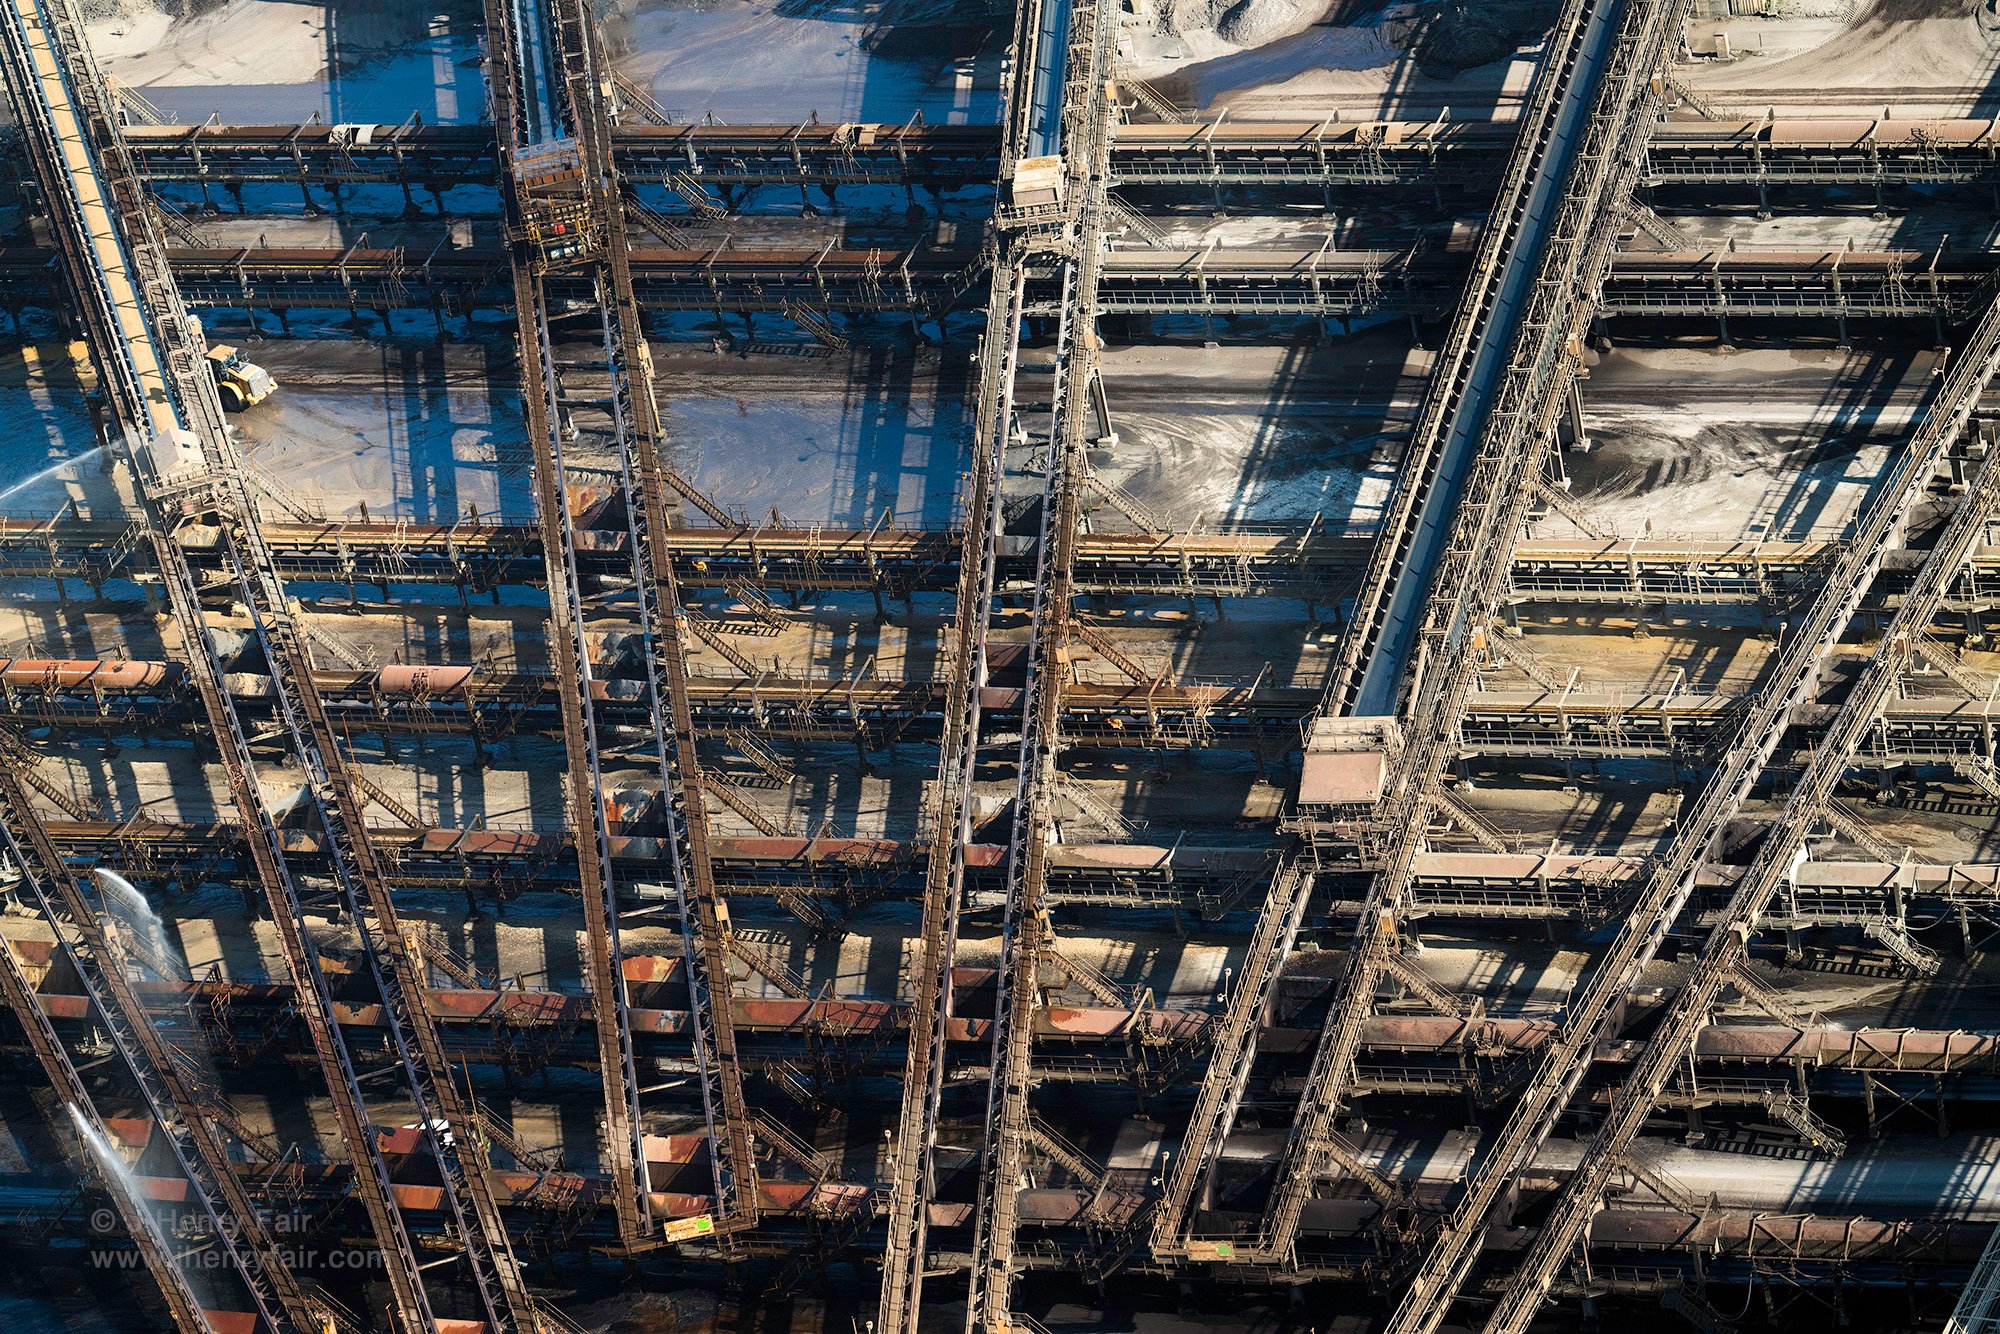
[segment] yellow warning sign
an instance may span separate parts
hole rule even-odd
[[[705,1214],[689,1218],[673,1220],[666,1223],[662,1230],[663,1239],[669,1243],[678,1243],[714,1234],[714,1221],[711,1215]]]

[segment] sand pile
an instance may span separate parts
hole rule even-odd
[[[77,0],[77,9],[86,23],[133,20],[163,14],[169,18],[180,17],[184,10],[178,0],[131,0]]]
[[[1206,109],[1227,105],[1241,114],[1283,118],[1338,107],[1372,107],[1384,114],[1430,115],[1456,104],[1501,102],[1503,118],[1532,75],[1532,52],[1556,10],[1555,0],[1194,0],[1138,0],[1143,17],[1124,26],[1125,70],[1185,104]]]
[[[1253,45],[1295,32],[1317,18],[1322,5],[1307,5],[1295,0],[1182,0],[1165,11],[1174,31],[1185,32],[1192,26],[1214,33],[1225,41],[1241,46]]]
[[[1411,55],[1425,72],[1446,76],[1505,57],[1547,29],[1557,9],[1557,0],[1415,0],[1411,3],[1365,6],[1346,0],[1170,0],[1156,11],[1159,31],[1178,36],[1211,36],[1240,49],[1269,43],[1318,25],[1374,30],[1388,47]]]
[[[1501,59],[1536,39],[1551,26],[1558,8],[1556,0],[1444,0],[1440,3],[1411,6],[1385,20],[1383,37],[1394,46],[1409,53],[1424,73],[1446,78],[1468,69]]]
[[[1737,39],[1744,58],[1723,64],[1701,63],[1687,70],[1688,81],[1722,105],[1759,109],[1772,104],[1796,114],[1853,114],[1864,106],[1893,106],[1898,115],[1992,115],[2000,111],[2000,77],[1995,71],[1996,48],[2000,48],[2000,5],[1991,0],[1858,0],[1846,21],[1803,19],[1802,27],[1824,26],[1825,36],[1806,50],[1757,59],[1751,37],[1762,24],[1752,24]],[[1789,24],[1797,12],[1788,4],[1783,11]]]
[[[1160,31],[1180,36],[1192,33],[1212,34],[1235,46],[1250,46],[1290,35],[1323,18],[1335,5],[1325,0],[1173,0],[1156,11]]]

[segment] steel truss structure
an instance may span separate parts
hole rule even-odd
[[[549,5],[488,5],[494,120],[502,129],[515,304],[547,582],[572,819],[593,830],[595,846],[580,855],[589,968],[605,1106],[606,1166],[614,1182],[621,1236],[629,1247],[645,1243],[655,1231],[647,1202],[641,1116],[618,932],[619,911],[603,792],[596,694],[575,551],[575,529],[562,444],[585,379],[608,382],[604,398],[591,405],[619,451],[625,572],[639,595],[639,628],[647,666],[643,708],[662,782],[671,880],[681,909],[694,1046],[715,1187],[712,1227],[725,1235],[755,1223],[756,1204],[749,1121],[730,1018],[727,953],[707,847],[705,811],[679,636],[681,611],[671,565],[657,550],[667,526],[668,484],[693,493],[659,461],[660,426],[646,350],[636,326],[621,188],[606,146],[611,122],[594,21],[583,7],[556,0]],[[578,354],[555,326],[551,281],[581,285],[596,317]]]
[[[37,307],[59,270],[105,385],[106,420],[135,477],[139,520],[0,521],[0,574],[124,597],[157,586],[177,637],[156,660],[0,658],[0,846],[65,969],[40,975],[0,944],[0,992],[87,1145],[122,1103],[142,1110],[206,1234],[185,1254],[96,1166],[177,1330],[562,1329],[523,1273],[517,1238],[785,1295],[850,1251],[881,1267],[874,1328],[908,1334],[938,1322],[943,1276],[964,1276],[966,1334],[1028,1331],[1026,1273],[1362,1284],[1398,1297],[1389,1330],[1431,1331],[1469,1294],[1498,1298],[1488,1329],[1522,1332],[1549,1296],[1641,1296],[1702,1322],[1705,1278],[1777,1265],[1887,1286],[1963,1271],[1984,1253],[1972,1226],[1758,1214],[1688,1194],[1632,1153],[1653,1113],[1766,1118],[1814,1153],[1843,1150],[1842,1118],[1991,1097],[2000,1041],[1987,1032],[1844,1029],[1793,1008],[1747,964],[1756,932],[1838,933],[1910,976],[1940,969],[1919,917],[2000,926],[2000,867],[1919,863],[1834,795],[1853,769],[1921,763],[2000,797],[2000,706],[1929,633],[1948,614],[1976,628],[2000,595],[2000,551],[1985,545],[2000,473],[1972,418],[2000,363],[2000,267],[1987,252],[1700,250],[1632,200],[1634,189],[1784,191],[2000,184],[2000,138],[1989,121],[1665,119],[1682,0],[1566,0],[1519,122],[1187,122],[1154,91],[1114,78],[1115,4],[1019,0],[999,126],[691,124],[615,73],[584,0],[489,0],[484,10],[493,126],[146,126],[92,65],[69,0],[7,0],[0,58],[53,244],[0,250],[0,308]],[[1542,480],[1593,329],[1621,320],[1864,319],[1980,320],[1850,537],[1792,541],[1528,537],[1542,516],[1590,517]],[[1387,313],[1449,324],[1381,524],[1176,533],[1091,471],[1090,446],[1115,444],[1099,366],[1105,317],[1340,321]],[[752,522],[670,467],[645,327],[652,313],[779,315],[835,351],[870,316],[953,321],[985,299],[970,469],[957,522],[939,529]],[[252,483],[222,416],[191,310],[369,312],[512,313],[533,463],[534,523],[341,521]],[[1381,763],[1380,796],[1345,805],[1298,791],[1274,836],[1196,847],[1100,820],[1115,842],[1078,840],[1063,803],[1094,815],[1064,764],[1235,747],[1264,770],[1340,733]],[[295,1173],[328,1212],[360,1216],[383,1259],[386,1306],[351,1314],[292,1269],[263,1219],[282,1158],[178,1044],[311,1055],[346,1159]],[[1786,627],[1752,692],[1596,693],[1521,663],[1495,618],[1635,603],[1726,608]],[[1659,760],[1700,785],[1656,859],[1532,850],[1445,786],[1455,764]],[[1498,192],[1478,243],[1388,250],[1143,246],[1149,206],[1377,188]],[[548,598],[548,668],[314,662],[300,593],[419,586]],[[1084,595],[1299,599],[1344,631],[1329,682],[1179,679],[1081,620]],[[770,591],[952,599],[936,669],[899,679],[766,670],[703,617],[695,589],[724,589],[776,622]],[[357,209],[492,186],[503,246],[168,247],[152,195],[259,200],[275,186]],[[701,758],[726,746],[754,764],[770,741],[938,752],[913,839],[803,834],[710,778]],[[725,214],[757,189],[994,186],[993,232],[980,243],[796,250],[729,243]],[[559,752],[566,829],[436,828],[363,775],[349,749],[411,737]],[[285,968],[269,983],[186,977],[109,927],[76,862],[103,858],[146,886],[244,885],[270,916]],[[1416,967],[1415,925],[1426,918],[1607,928],[1611,939],[1559,1021],[1491,1014]],[[114,817],[39,774],[13,729],[216,742],[234,815],[205,824]],[[397,907],[409,889],[577,897],[583,987],[500,985]],[[1063,952],[1054,914],[1157,910],[1249,947],[1216,1012],[1161,1004]],[[886,1000],[837,997],[729,923],[732,898],[833,936],[843,910],[907,901],[920,922],[901,991]],[[1461,1183],[1380,1168],[1343,1119],[1363,1093],[1467,1106],[1499,1121]],[[501,1076],[582,1070],[547,1096],[601,1120],[596,1172],[526,1153],[471,1095],[474,1068]],[[1194,1104],[1158,1174],[1098,1163],[1051,1121],[1066,1089]],[[902,1078],[879,1169],[849,1172],[788,1116],[863,1080]],[[1753,785],[1792,782],[1783,816],[1747,866],[1719,855]],[[1664,998],[1639,991],[1640,974],[1672,931],[1707,934],[1691,978]],[[1579,1109],[1602,1121],[1574,1173],[1533,1171],[1550,1128]],[[1842,696],[1818,699],[1842,636],[1886,623],[1885,645]],[[1026,340],[1050,336],[1048,422],[1016,390]],[[359,939],[359,970],[330,969],[306,924],[330,912]],[[258,782],[276,752],[307,776],[290,821]],[[965,968],[958,937],[976,913],[998,928],[996,965]],[[1012,785],[1006,843],[978,841],[996,767]],[[678,933],[671,955],[628,950],[637,913]],[[1290,1111],[1282,1146],[1256,1148],[1238,1118]],[[1805,844],[1829,827],[1872,860],[1812,860]],[[219,600],[244,609],[249,647],[222,652]],[[1928,551],[1902,551],[1919,503],[1943,518]],[[439,1182],[432,1197],[391,1176],[408,1149]],[[1039,488],[1032,535],[1011,534],[1009,500]],[[608,799],[606,773],[637,765],[646,789]],[[705,1181],[664,1190],[647,1165],[662,1158]],[[1552,1203],[1533,1235],[1509,1226],[1521,1199]],[[763,836],[719,834],[710,795]],[[100,1025],[116,1061],[79,1060]],[[1631,227],[1663,249],[1616,249]]]
[[[1191,123],[1158,123],[1133,117],[1115,128],[1109,164],[1117,187],[1492,186],[1512,143],[1506,127],[1482,120],[1257,122],[1234,119]],[[1985,184],[2000,174],[2000,140],[1990,119],[1770,118],[1664,122],[1653,128],[1642,176],[1647,185],[1794,187]],[[618,169],[624,178],[664,185],[681,172],[715,188],[918,183],[943,188],[993,181],[1000,158],[1000,135],[991,126],[865,123],[781,125],[653,124],[632,104],[611,138]],[[127,124],[124,132],[135,164],[150,183],[240,190],[252,184],[343,189],[384,183],[434,192],[466,184],[493,183],[493,134],[485,125],[426,125],[414,119],[399,126],[320,124],[257,126]]]
[[[359,810],[311,677],[311,664],[277,570],[260,538],[257,509],[234,456],[197,327],[182,310],[105,93],[68,5],[21,0],[7,12],[4,70],[17,107],[29,109],[26,135],[62,246],[64,263],[127,455],[142,490],[153,551],[243,821],[262,835],[250,841],[295,984],[303,998],[319,1061],[391,1283],[394,1322],[414,1332],[434,1321],[411,1243],[393,1197],[348,1050],[335,1024],[318,955],[303,931],[304,910],[250,757],[249,743],[225,693],[198,586],[175,531],[180,514],[210,508],[226,536],[229,583],[248,608],[278,695],[285,733],[306,774],[344,908],[363,929],[364,955],[392,1026],[396,1056],[442,1179],[484,1317],[495,1329],[540,1328],[487,1182],[481,1135],[419,998],[425,982],[400,925],[371,845],[357,837]]]
[[[1719,992],[1745,963],[1750,935],[1775,898],[1808,832],[1817,825],[1877,713],[1898,685],[1908,656],[1964,557],[1983,539],[2000,487],[2000,467],[1990,458],[1925,560],[1884,642],[1840,705],[1827,737],[1791,794],[1782,821],[1763,844],[1710,935],[1691,979],[1681,989],[1528,1254],[1485,1326],[1514,1334],[1526,1329],[1616,1161],[1624,1156]],[[1719,841],[1722,820],[1741,807],[1761,758],[1772,750],[1784,717],[1812,698],[1821,683],[1827,656],[1841,636],[1875,570],[1908,531],[1912,510],[2000,367],[2000,304],[1995,304],[1957,361],[1879,498],[1858,525],[1855,544],[1771,671],[1737,746],[1746,759],[1727,767],[1742,776],[1712,788],[1682,827],[1673,856],[1656,881],[1671,895],[1664,904],[1642,903],[1644,930],[1623,932],[1597,973],[1611,985],[1636,975],[1619,956],[1627,939],[1658,937],[1686,897],[1686,886]],[[1570,1085],[1569,1071],[1547,1068],[1523,1098],[1522,1111],[1548,1106],[1538,1085]],[[1454,1292],[1442,1288],[1421,1299],[1432,1303],[1409,1328],[1434,1329]],[[1608,1028],[1601,1007],[1585,1002],[1571,1032],[1600,1035]],[[1457,1243],[1458,1227],[1481,1225],[1469,1207],[1456,1216],[1439,1243],[1441,1252]],[[1489,1159],[1485,1174],[1524,1164],[1526,1157],[1510,1154]],[[1535,1144],[1549,1131],[1546,1121],[1529,1138]],[[1567,1041],[1559,1059],[1584,1048]]]
[[[1968,321],[1977,317],[1995,288],[1995,261],[1988,252],[1743,250],[1618,253],[1605,279],[1597,313],[1606,318]],[[1352,319],[1387,313],[1431,321],[1449,313],[1465,285],[1467,257],[1449,252],[1338,251],[1326,245],[1283,249],[1125,250],[1105,255],[1100,275],[1100,312],[1105,315]],[[914,316],[931,321],[960,309],[986,276],[989,261],[984,252],[921,246],[903,250],[791,250],[745,247],[673,251],[634,246],[630,253],[635,299],[643,311],[765,315]],[[170,250],[175,278],[190,307],[279,313],[308,310],[365,312],[425,311],[441,320],[508,307],[512,296],[507,255],[489,250],[264,247]],[[45,301],[48,251],[0,248],[0,307],[17,310]],[[1026,314],[1055,318],[1063,305],[1058,266],[1027,264]],[[570,274],[550,277],[550,293],[562,301],[589,301],[588,286]]]

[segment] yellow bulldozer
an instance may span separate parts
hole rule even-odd
[[[207,354],[211,370],[216,380],[222,404],[228,412],[240,412],[265,400],[278,387],[275,379],[266,369],[244,358],[236,347],[229,345],[214,345],[209,348]]]

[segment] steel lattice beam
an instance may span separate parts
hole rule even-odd
[[[2000,462],[1992,453],[1928,556],[1884,641],[1842,703],[1827,740],[1820,746],[1707,941],[1693,974],[1678,992],[1523,1262],[1485,1325],[1493,1334],[1519,1334],[1529,1324],[1618,1161],[1629,1148],[1718,997],[1745,961],[1750,936],[1776,896],[1877,715],[1898,686],[1913,644],[1929,623],[1956,571],[1985,533],[2000,490]],[[1856,540],[1809,617],[1804,619],[1764,685],[1762,698],[1744,724],[1741,751],[1768,756],[1781,717],[1811,700],[1823,680],[1824,664],[1890,549],[1904,538],[1914,508],[2000,368],[2000,304],[1994,305],[1960,356],[1890,478],[1857,527]],[[1739,809],[1750,783],[1723,784],[1679,826],[1674,854],[1659,878],[1677,891],[1667,907],[1645,902],[1596,974],[1612,985],[1637,976],[1618,949],[1636,934],[1653,941],[1665,932],[1701,864],[1712,854],[1724,821]],[[1426,1332],[1441,1320],[1455,1290],[1431,1290],[1421,1321],[1400,1315],[1397,1327]],[[1602,1038],[1610,1026],[1592,1006],[1593,1023],[1571,1029],[1577,1037]],[[1578,1058],[1588,1045],[1566,1039],[1554,1059]],[[1574,1087],[1566,1072],[1545,1069],[1542,1081]],[[1517,1168],[1525,1159],[1511,1154],[1492,1163]],[[1537,1145],[1551,1126],[1544,1122],[1532,1139]],[[1526,1094],[1523,1109],[1546,1105]],[[1729,766],[1755,774],[1756,763]],[[1481,1227],[1468,1210],[1459,1217]]]

